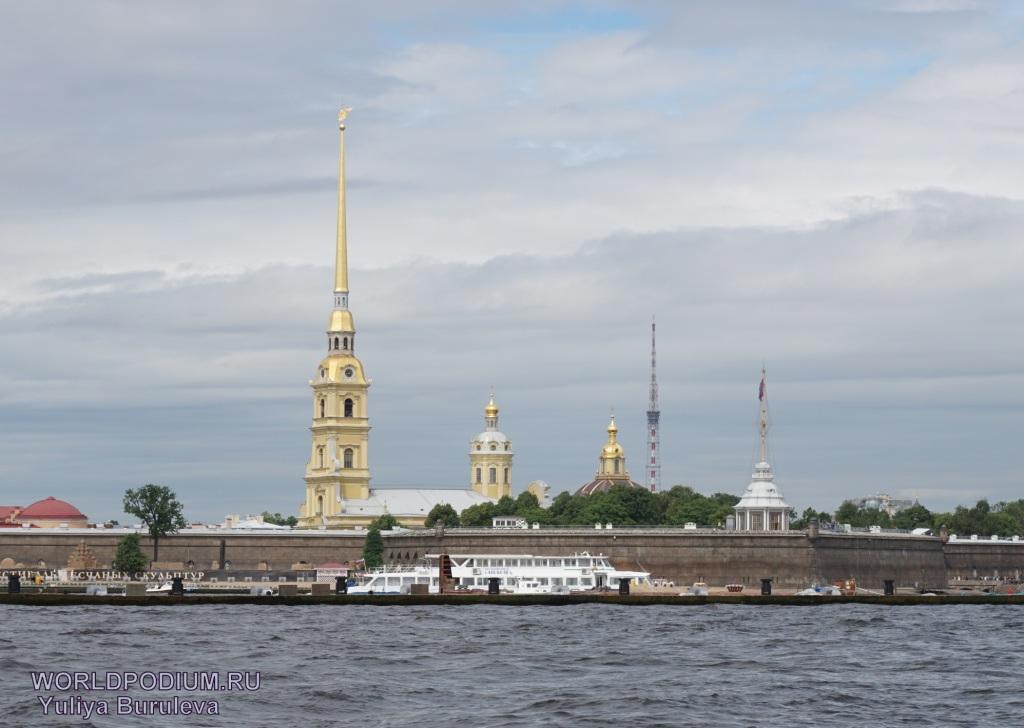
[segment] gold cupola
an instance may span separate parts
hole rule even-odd
[[[605,491],[614,486],[621,485],[628,487],[642,487],[631,480],[625,466],[625,456],[623,448],[617,439],[618,429],[613,414],[606,429],[608,439],[600,454],[598,469],[594,479],[580,487],[576,492],[577,495],[589,495],[593,493]]]

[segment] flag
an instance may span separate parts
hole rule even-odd
[[[759,400],[763,402],[765,397],[765,386],[766,388],[765,374],[763,373],[759,388]]]

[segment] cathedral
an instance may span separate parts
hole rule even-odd
[[[345,119],[349,109],[343,109],[339,114],[339,176],[333,305],[326,332],[327,351],[309,383],[313,394],[311,449],[305,475],[305,499],[300,508],[299,526],[305,528],[365,526],[381,515],[390,514],[407,526],[422,525],[430,510],[439,503],[448,503],[458,512],[478,503],[492,502],[511,493],[512,448],[510,439],[498,429],[498,408],[492,396],[485,410],[485,430],[470,443],[470,488],[463,489],[372,488],[369,452],[369,380],[355,352],[356,327],[349,306],[348,260],[345,193]]]

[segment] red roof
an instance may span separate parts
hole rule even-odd
[[[67,502],[51,497],[38,501],[26,507],[18,516],[19,521],[35,518],[56,519],[60,518],[69,519],[82,519],[87,518],[77,508]]]
[[[20,509],[20,506],[0,506],[0,521],[6,520],[16,511]]]

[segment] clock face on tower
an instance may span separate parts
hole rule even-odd
[[[354,369],[351,367],[347,367],[344,371],[344,376],[347,378],[352,378],[354,375]]]

